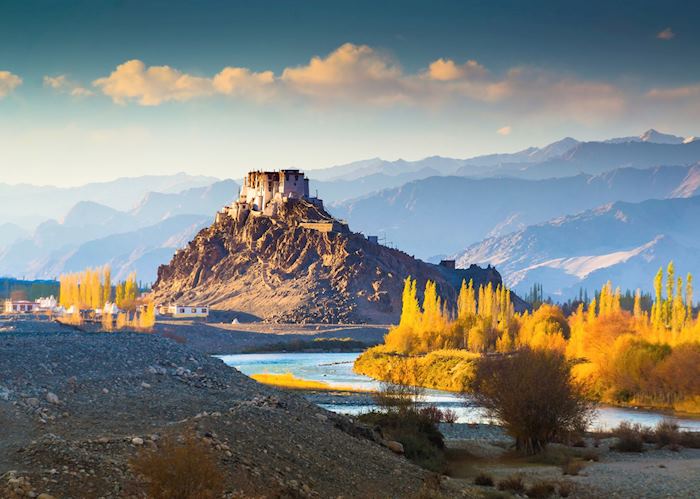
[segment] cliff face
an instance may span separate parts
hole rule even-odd
[[[169,264],[160,267],[154,289],[157,303],[172,302],[207,304],[213,309],[242,311],[271,321],[347,322],[392,323],[400,317],[403,280],[409,275],[417,279],[420,290],[427,279],[435,281],[442,296],[452,302],[462,278],[474,280],[475,286],[487,282],[500,283],[502,278],[493,268],[483,269],[473,266],[469,269],[456,271],[423,262],[400,251],[370,242],[364,236],[347,231],[323,232],[299,226],[301,222],[318,221],[332,218],[324,210],[300,199],[281,203],[274,217],[249,215],[236,217],[222,213],[212,226],[202,230],[186,248],[177,253]]]

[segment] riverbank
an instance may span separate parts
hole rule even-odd
[[[437,350],[421,356],[402,355],[389,351],[383,344],[370,348],[361,354],[355,362],[354,369],[358,373],[378,380],[401,384],[414,384],[423,387],[458,393],[468,393],[475,371],[476,363],[482,356],[463,350]],[[700,418],[700,402],[690,402],[671,407],[663,404],[644,403],[637,401],[626,402],[609,398],[602,401],[608,406],[635,410],[641,409],[679,417]]]
[[[259,384],[217,359],[157,335],[124,333],[76,333],[63,329],[53,332],[5,332],[0,334],[0,424],[4,431],[0,444],[0,497],[7,497],[20,485],[36,495],[43,493],[56,497],[124,497],[143,486],[142,478],[134,475],[128,462],[144,449],[157,449],[163,436],[193,431],[212,451],[225,476],[226,497],[371,497],[404,497],[417,494],[424,485],[425,472],[371,440],[364,439],[348,417],[329,412],[294,394]]]

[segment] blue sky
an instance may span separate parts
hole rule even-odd
[[[639,133],[651,127],[684,135],[700,133],[700,66],[698,62],[700,5],[690,2],[528,2],[524,1],[268,2],[4,1],[0,1],[0,147],[3,167],[0,182],[24,182],[68,185],[129,175],[183,171],[224,177],[237,176],[247,169],[291,166],[315,168],[372,157],[416,159],[430,155],[463,157],[545,144],[568,135],[587,140]]]

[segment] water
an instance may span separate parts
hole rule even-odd
[[[376,390],[380,385],[378,381],[352,372],[353,364],[359,353],[265,353],[263,354],[247,354],[219,356],[225,363],[238,369],[246,375],[265,373],[279,374],[290,373],[300,378],[324,382],[332,386],[341,387],[352,387],[363,390]],[[652,426],[663,419],[673,420],[683,429],[700,431],[700,419],[681,418],[659,412],[603,406],[598,409],[598,413],[591,427],[595,429],[612,429],[624,421]],[[489,421],[481,407],[474,405],[469,398],[449,392],[434,390],[426,390],[423,400],[434,404],[443,409],[449,408],[457,412],[460,423],[488,423]],[[369,397],[348,397],[343,403],[319,404],[324,408],[336,412],[351,414],[366,412],[375,408]]]

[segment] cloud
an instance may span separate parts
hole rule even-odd
[[[23,81],[20,77],[8,71],[0,71],[0,99],[5,97],[15,90],[14,89],[21,85]]]
[[[183,73],[168,66],[155,66],[147,67],[141,60],[130,60],[120,65],[107,77],[100,78],[94,81],[93,85],[98,88],[106,95],[112,98],[115,103],[124,104],[130,101],[135,101],[144,106],[153,106],[170,101],[186,101],[196,97],[211,95],[213,91],[211,80]]]
[[[469,77],[483,77],[487,73],[486,69],[475,60],[469,60],[465,63],[461,65],[455,64],[454,60],[440,58],[430,64],[426,76],[432,80],[443,81],[452,81]]]
[[[331,99],[351,100],[359,99],[375,103],[387,103],[405,100],[407,94],[402,81],[403,75],[400,66],[385,54],[379,53],[369,46],[346,43],[324,58],[317,56],[313,57],[307,65],[287,68],[282,73],[280,80],[288,88],[296,93],[324,100]]]
[[[663,30],[658,33],[657,33],[656,37],[657,39],[666,40],[670,40],[674,38],[675,34],[670,27],[668,27]]]
[[[50,88],[60,93],[66,93],[76,97],[80,97],[93,95],[92,91],[68,79],[67,75],[49,76],[48,75],[43,77],[43,83],[45,87]]]
[[[502,127],[497,130],[497,132],[499,135],[506,136],[510,135],[512,131],[512,127],[509,125],[505,125],[507,126]]]
[[[93,85],[119,105],[134,102],[148,107],[172,101],[184,102],[192,99],[220,95],[257,102],[295,102],[303,104],[389,106],[399,105],[428,108],[461,105],[468,109],[474,105],[488,106],[495,111],[503,110],[523,113],[558,114],[578,122],[591,123],[614,116],[625,107],[626,99],[622,91],[612,84],[589,80],[528,67],[516,67],[495,75],[474,59],[463,62],[442,58],[432,61],[424,71],[406,73],[391,55],[366,45],[346,43],[324,56],[314,56],[305,64],[285,68],[278,75],[269,70],[257,72],[245,67],[226,67],[212,76],[196,76],[168,66],[146,66],[141,60],[131,60],[120,65],[108,76],[94,80]]]
[[[696,97],[700,96],[700,84],[696,85],[692,85],[666,88],[654,88],[648,91],[646,95],[650,98],[672,100]]]
[[[242,97],[249,97],[259,101],[266,100],[272,97],[275,92],[275,77],[273,71],[265,71],[258,73],[253,72],[246,68],[230,67],[226,67],[212,79],[212,83],[214,90],[219,93],[226,95]]]

